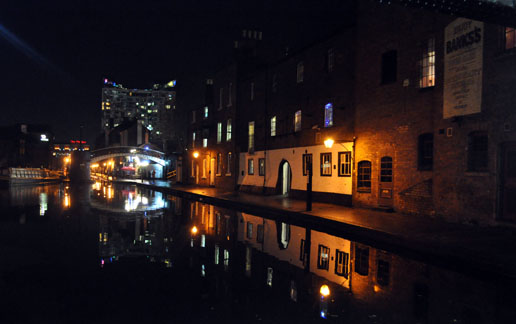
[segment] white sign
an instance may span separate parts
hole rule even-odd
[[[483,23],[478,21],[470,20],[462,18],[458,18],[447,26],[445,30],[444,63],[444,95],[443,118],[479,113],[481,111],[482,85],[483,45]]]

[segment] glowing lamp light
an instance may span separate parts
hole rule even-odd
[[[199,156],[199,152],[195,151],[193,154],[194,159],[195,158],[198,158]]]
[[[325,140],[324,143],[324,144],[326,148],[331,148],[333,146],[334,142],[334,140],[330,138],[329,138]]]
[[[40,137],[40,141],[44,142],[48,142],[49,140],[46,135],[47,134],[41,134]]]
[[[325,297],[326,297],[330,295],[330,291],[329,287],[325,284],[321,286],[320,290],[320,294]]]
[[[64,160],[64,161],[66,164],[70,163],[71,159],[69,157],[65,157]]]
[[[192,234],[196,234],[198,231],[197,227],[195,226],[193,226],[192,231],[191,229]]]

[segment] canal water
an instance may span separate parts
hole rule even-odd
[[[476,278],[411,259],[316,228],[292,224],[263,215],[254,215],[167,195],[131,185],[96,184],[70,187],[64,184],[41,186],[14,186],[0,190],[0,323],[333,323],[515,323],[513,282],[500,283],[496,278]]]

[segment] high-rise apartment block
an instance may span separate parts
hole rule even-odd
[[[167,117],[176,107],[176,103],[175,80],[171,81],[164,85],[154,84],[152,89],[128,89],[115,82],[104,79],[104,86],[102,90],[102,121],[101,128],[104,132],[108,132],[119,125],[126,120],[135,119],[141,122],[150,132],[150,141],[161,141],[165,128],[165,124],[169,118]]]

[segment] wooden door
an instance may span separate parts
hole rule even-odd
[[[385,156],[381,158],[380,164],[379,187],[379,196],[378,203],[379,201],[379,206],[384,207],[393,207],[393,162],[392,157]]]

